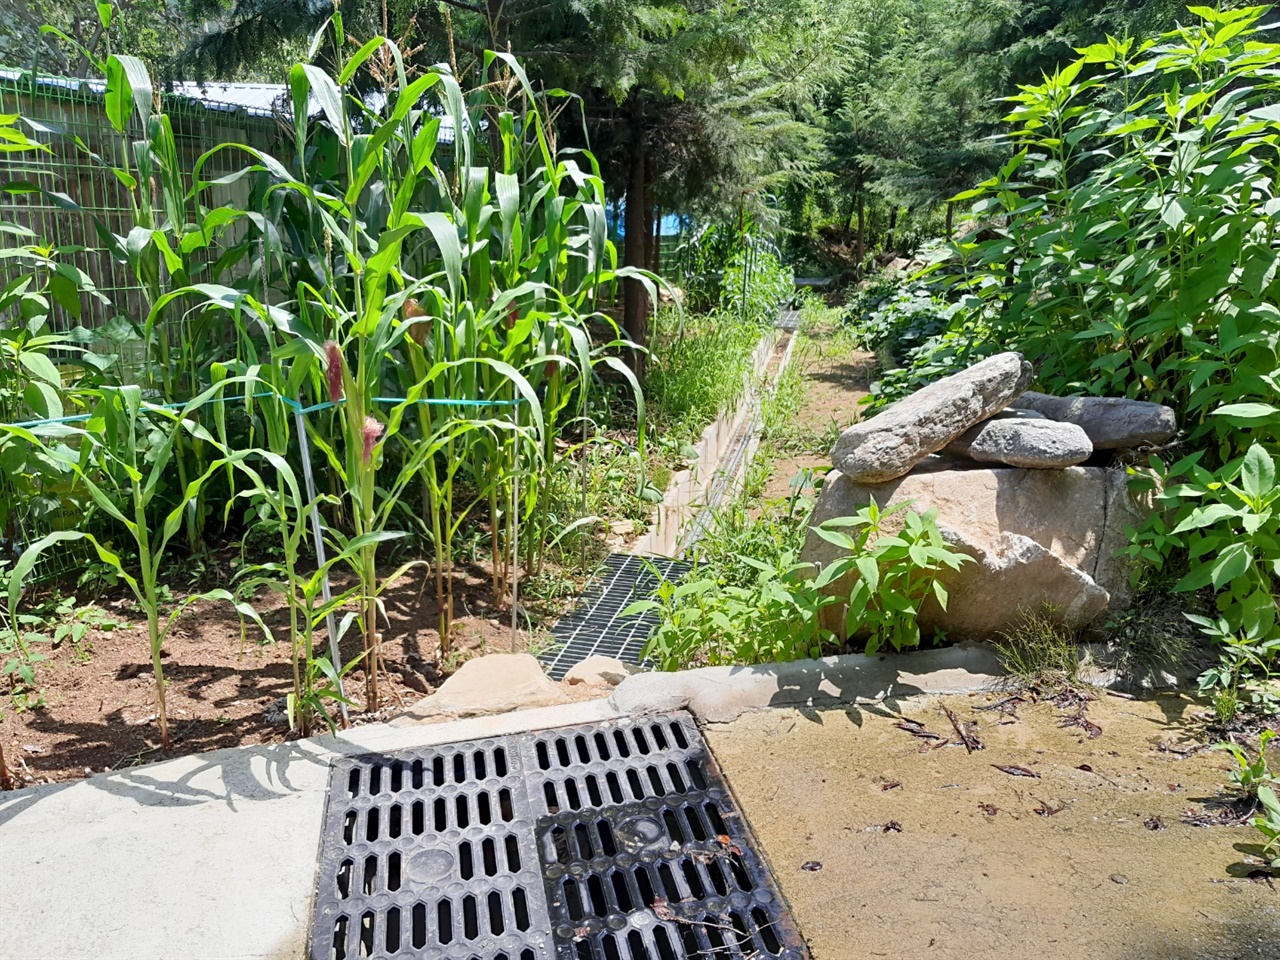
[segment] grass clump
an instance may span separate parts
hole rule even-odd
[[[728,312],[716,312],[687,318],[681,327],[673,322],[658,327],[669,329],[652,348],[653,361],[646,384],[646,397],[655,436],[693,442],[721,412],[731,407],[741,398],[749,382],[753,355],[764,331],[760,325],[744,322]]]
[[[1068,629],[1057,619],[1053,607],[1046,605],[1038,610],[1022,610],[1012,628],[1001,634],[997,644],[997,656],[1003,669],[1022,686],[1031,689],[1056,689],[1073,686],[1078,682],[1082,660],[1075,631]]]

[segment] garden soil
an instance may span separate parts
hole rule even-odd
[[[1280,957],[1280,889],[1259,867],[1260,834],[1249,826],[1195,826],[1183,820],[1213,816],[1225,794],[1229,757],[1194,737],[1203,708],[1177,697],[1135,702],[1100,693],[1082,715],[1095,729],[1077,724],[1078,706],[1013,701],[991,710],[1006,694],[914,699],[841,711],[769,710],[707,729],[707,738],[766,854],[816,960],[949,960],[1236,960]],[[946,711],[975,742],[966,748]]]
[[[293,686],[288,642],[266,643],[256,625],[242,625],[230,605],[198,603],[188,608],[167,637],[163,653],[172,746],[168,754],[160,751],[153,676],[144,618],[130,600],[104,599],[96,605],[117,625],[110,630],[93,628],[78,647],[66,641],[56,648],[36,647],[50,658],[38,666],[37,679],[43,706],[19,711],[11,698],[0,693],[0,741],[18,786],[69,780],[143,763],[228,747],[278,742],[290,738],[284,699]],[[485,571],[476,568],[455,577],[455,640],[449,656],[440,657],[433,583],[412,572],[384,594],[388,621],[382,643],[389,674],[382,684],[383,709],[376,714],[362,713],[364,675],[358,668],[347,675],[346,690],[355,702],[354,723],[388,719],[434,690],[468,658],[486,653],[512,652],[509,613],[494,607]],[[254,604],[278,636],[287,636],[287,615],[277,595],[261,591]],[[359,654],[360,634],[353,627],[343,642],[343,657],[348,660]],[[529,651],[530,634],[517,634],[516,651]]]

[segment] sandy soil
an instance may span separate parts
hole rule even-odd
[[[1280,957],[1280,890],[1258,869],[1259,833],[1247,826],[1192,826],[1182,819],[1223,798],[1227,756],[1188,741],[1189,718],[1200,709],[1181,698],[1137,703],[1103,695],[1085,713],[1102,731],[1094,740],[1081,727],[1060,725],[1075,711],[1046,704],[1015,703],[1012,715],[984,709],[1003,697],[982,695],[898,702],[899,717],[879,706],[824,712],[785,710],[760,712],[708,730],[706,735],[775,871],[816,960],[892,957],[896,960],[1235,960]],[[976,735],[983,749],[967,752],[942,707]],[[921,739],[895,726],[906,716],[942,739]],[[992,765],[1019,766],[1036,777],[1010,775]]]
[[[99,606],[116,625],[112,630],[92,629],[77,648],[67,641],[56,648],[39,647],[50,659],[38,666],[37,681],[45,704],[37,709],[16,710],[12,700],[0,693],[0,740],[18,786],[68,780],[144,762],[233,746],[276,742],[290,737],[283,698],[293,688],[286,616],[277,596],[263,591],[254,604],[282,642],[268,643],[251,623],[242,634],[240,621],[228,605],[193,604],[171,630],[163,649],[172,747],[168,754],[161,754],[145,617],[127,599],[103,600]],[[452,652],[441,660],[433,583],[412,572],[384,595],[389,622],[382,642],[389,675],[383,680],[383,709],[377,714],[362,713],[364,675],[358,668],[347,675],[346,692],[357,704],[352,713],[355,723],[387,718],[435,690],[447,675],[473,655],[512,651],[509,613],[494,606],[485,572],[477,568],[458,574],[455,581],[455,636]],[[359,632],[351,629],[343,643],[344,660],[359,653]],[[521,630],[515,649],[529,650],[530,636]]]

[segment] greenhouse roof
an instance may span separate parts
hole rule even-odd
[[[181,97],[199,104],[210,111],[241,112],[251,116],[270,118],[279,112],[289,118],[291,114],[287,84],[226,82],[216,81],[171,81],[164,84],[165,96]],[[107,87],[104,80],[62,77],[51,75],[36,75],[33,80],[37,87],[52,96],[85,94],[102,95]],[[32,82],[30,71],[0,67],[0,83],[16,84],[21,81]],[[454,139],[452,118],[445,114],[441,118],[439,143],[452,143]],[[380,90],[366,95],[366,103],[377,110],[386,100]],[[310,97],[309,112],[314,117],[320,110],[315,98]]]

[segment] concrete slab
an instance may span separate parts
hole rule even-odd
[[[359,727],[343,734],[275,745],[222,750],[94,777],[0,795],[0,916],[3,920],[0,957],[7,960],[294,960],[305,957],[329,762],[336,756],[396,750],[618,718],[619,712],[603,699],[429,725],[394,727],[382,724]]]
[[[686,709],[703,722],[728,722],[749,711],[780,707],[816,707],[925,694],[964,693],[993,688],[1003,682],[1005,675],[991,646],[983,644],[963,644],[945,648],[871,657],[853,655],[742,667],[712,667],[672,673],[645,673],[626,678],[614,692],[611,701],[622,713],[641,714]]]
[[[708,725],[703,732],[770,864],[815,960],[888,957],[897,960],[1273,960],[1280,955],[1280,906],[1273,883],[1258,866],[1262,835],[1247,827],[1190,825],[1181,818],[1224,795],[1224,756],[1195,748],[1202,704],[1176,695],[1136,701],[1102,695],[1085,706],[1097,736],[1066,722],[1080,708],[1022,701],[1011,714],[992,708],[1005,693],[913,698],[893,704],[815,710],[779,709],[745,714],[731,723]],[[944,705],[983,747],[970,753],[958,741]],[[904,715],[940,737],[922,741],[897,725]],[[1022,767],[1028,775],[1010,775],[1002,766]]]

